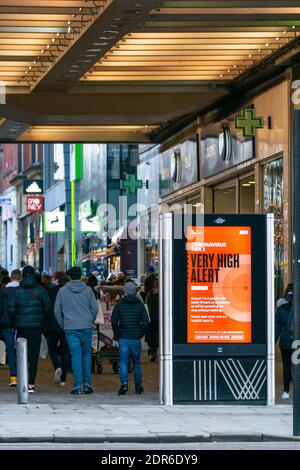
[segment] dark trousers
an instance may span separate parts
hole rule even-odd
[[[41,329],[18,329],[17,334],[17,338],[23,338],[27,339],[28,367],[29,365],[29,384],[34,386],[37,373],[38,364],[41,342]]]
[[[16,356],[15,349],[15,330],[10,328],[6,328],[2,330],[5,344],[6,345],[6,349],[9,367],[11,376],[16,376],[17,374]]]
[[[291,359],[292,351],[291,349],[284,349],[280,348],[281,352],[283,368],[283,377],[284,391],[289,393],[289,390],[290,384],[292,380],[292,363]]]
[[[67,372],[69,368],[70,364],[70,353],[68,344],[64,332],[48,332],[47,335],[47,340],[50,358],[52,362],[54,369],[61,368],[62,370],[61,381],[64,382],[66,381]],[[58,353],[58,342],[60,346],[60,356]]]

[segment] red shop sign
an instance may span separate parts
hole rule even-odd
[[[43,202],[44,202],[43,196],[27,196],[26,199],[26,208],[27,212],[34,213],[32,212],[42,213],[44,208],[43,206],[44,206]]]

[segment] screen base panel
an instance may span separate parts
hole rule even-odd
[[[232,403],[247,404],[266,404],[267,398],[267,366],[265,357],[227,357],[219,358],[213,357],[202,359],[185,360],[183,359],[174,359],[173,366],[173,388],[174,402],[196,402],[205,404],[209,403],[214,404],[228,404]]]

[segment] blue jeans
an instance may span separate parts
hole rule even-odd
[[[16,376],[17,374],[16,358],[15,351],[15,330],[10,328],[4,328],[2,331],[6,348],[7,355],[10,372],[11,377],[12,376]]]
[[[72,366],[73,372],[73,383],[75,389],[80,389],[86,385],[91,385],[91,354],[92,342],[93,328],[88,329],[72,330],[65,330],[65,335],[70,349]]]
[[[121,385],[128,387],[128,363],[130,356],[133,361],[134,375],[135,385],[138,389],[142,384],[141,356],[141,343],[140,339],[136,340],[132,339],[119,339],[119,355],[120,373]]]

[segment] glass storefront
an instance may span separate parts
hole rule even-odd
[[[244,175],[217,186],[214,189],[214,213],[237,213],[250,214],[255,212],[255,184],[254,175],[251,174],[246,176]]]
[[[275,274],[275,298],[278,299],[282,295],[284,288],[284,245],[283,222],[283,158],[280,158],[263,165],[263,208],[265,213],[274,213],[274,221],[275,267],[274,266]]]
[[[214,213],[236,213],[236,185],[235,180],[227,183],[214,189]]]

